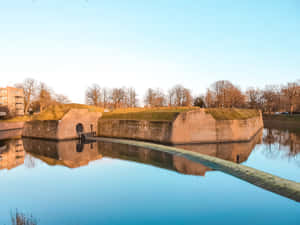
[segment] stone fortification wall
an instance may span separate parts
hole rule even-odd
[[[243,120],[215,120],[212,116],[201,109],[202,110],[197,110],[183,113],[179,114],[173,123],[171,142],[175,144],[188,143],[220,143],[227,142],[248,141],[255,136],[258,131],[263,128],[263,123],[261,114],[259,116]]]
[[[17,129],[22,129],[24,127],[24,123],[26,122],[4,122],[0,121],[0,131],[5,131]]]
[[[98,123],[98,136],[144,140],[163,143],[181,144],[188,143],[213,143],[236,142],[242,142],[251,140],[257,133],[257,132],[263,128],[263,123],[261,113],[259,116],[247,119],[239,120],[217,120],[211,115],[207,113],[202,109],[181,113],[172,121],[158,121],[136,120],[108,119],[100,119]]]
[[[168,121],[157,121],[135,120],[126,120],[104,119],[100,119],[98,123],[98,136],[109,137],[124,138],[135,139],[151,141],[163,143],[170,143],[171,138],[172,126],[172,122]]]
[[[78,124],[82,124],[84,133],[93,132],[91,131],[96,132],[97,130],[97,122],[100,117],[101,117],[102,113],[98,112],[90,112],[86,109],[71,109],[62,119],[59,123],[58,129],[57,132],[57,139],[73,139],[78,137],[78,135],[76,131],[76,125]]]
[[[90,112],[86,109],[72,109],[60,120],[49,120],[41,121],[39,120],[26,122],[23,132],[23,137],[29,137],[47,139],[62,140],[73,139],[78,138],[78,134],[76,128],[77,125],[80,124],[82,125],[82,132],[87,133],[92,131],[97,132],[97,122],[99,118],[102,114],[98,112]]]
[[[57,132],[59,124],[59,121],[57,120],[49,120],[43,121],[37,120],[35,121],[30,121],[26,122],[24,127],[22,136],[27,137],[41,138],[50,139],[57,139]]]

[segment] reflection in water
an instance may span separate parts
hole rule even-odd
[[[204,176],[206,172],[212,170],[210,168],[198,163],[189,160],[179,156],[174,156],[170,154],[151,150],[139,147],[127,145],[123,145],[114,143],[102,142],[98,142],[98,148],[99,152],[104,157],[108,157],[122,159],[126,160],[139,162],[152,165],[163,168],[176,171],[184,174],[188,174]],[[214,156],[222,159],[240,163],[246,160],[250,154],[255,145],[261,141],[262,134],[261,132],[253,138],[250,142],[244,143],[211,144],[207,144],[179,145],[175,147],[177,147],[196,152],[203,154]]]
[[[235,143],[213,144],[201,144],[195,145],[197,144],[185,145],[176,145],[176,147],[207,155],[238,163],[241,163],[247,160],[255,145],[261,143],[262,136],[262,132],[259,132],[250,142],[240,143]],[[174,163],[179,172],[185,171],[182,173],[193,174],[198,174],[196,171],[198,167],[198,163],[196,163],[182,157],[174,156]],[[202,166],[205,168],[202,175],[204,175],[205,171],[211,170],[210,168]]]
[[[22,139],[13,139],[8,141],[0,141],[0,170],[3,169],[11,169],[23,164],[24,163],[25,153],[23,146],[23,144]]]
[[[47,140],[34,139],[24,138],[23,141],[25,150],[33,156],[45,162],[49,165],[62,165],[71,168],[75,168],[86,165],[91,161],[94,161],[103,157],[98,153],[97,148],[97,144],[96,142],[85,144],[83,144],[78,141],[61,141],[59,142]]]
[[[34,167],[35,162],[34,158],[40,159],[50,165],[62,165],[71,168],[75,168],[86,165],[91,161],[97,160],[103,157],[115,158],[143,163],[179,172],[180,173],[204,176],[207,171],[211,171],[212,169],[179,156],[174,156],[167,153],[159,152],[133,146],[123,145],[112,143],[96,142],[83,144],[76,140],[58,142],[46,140],[23,138],[25,139],[14,139],[0,142],[0,169],[10,169],[18,166],[24,163],[24,158],[26,166],[30,168]],[[270,158],[282,157],[281,151],[285,153],[284,156],[290,159],[297,160],[300,167],[300,134],[295,132],[280,130],[265,129],[264,133],[260,132],[249,142],[243,143],[207,144],[176,145],[176,147],[216,157],[233,162],[240,163],[246,161],[257,143],[262,143],[269,146],[262,151]],[[25,151],[29,153],[25,157]]]
[[[122,145],[103,143],[102,142],[82,145],[76,141],[59,142],[24,139],[24,152],[19,156],[22,140],[11,140],[0,143],[0,168],[12,168],[23,163],[18,169],[8,170],[0,170],[1,199],[5,204],[0,204],[0,224],[9,224],[10,220],[9,213],[12,208],[20,208],[39,216],[42,224],[48,225],[57,224],[168,224],[239,224],[242,219],[245,224],[299,224],[299,208],[298,203],[253,186],[245,182],[219,172],[206,176],[205,181],[194,176],[179,176],[174,173],[163,173],[155,167],[160,167],[181,173],[203,175],[211,169],[173,155]],[[299,136],[292,132],[287,136],[281,131],[272,131],[271,134],[264,130],[263,144],[253,147],[260,142],[260,135],[248,143],[241,143],[210,145],[182,145],[178,147],[240,163],[299,182],[300,178],[297,167],[286,158],[282,158],[275,160],[265,157],[263,153],[270,144],[273,151],[283,152],[291,156],[297,156],[299,151]],[[88,167],[69,170],[65,166],[73,168],[88,164],[91,161],[103,157],[122,159],[120,160],[99,160]],[[143,166],[137,163],[128,163],[122,160],[134,161],[154,166]],[[25,167],[36,167],[28,173]],[[47,166],[44,162],[53,165],[64,165],[55,167]],[[228,215],[235,215],[235,220],[230,219]],[[7,157],[8,153],[15,156]]]
[[[263,139],[263,144],[267,145],[267,147],[264,151],[265,155],[269,158],[275,158],[282,157],[295,161],[300,167],[300,133],[295,132],[288,130],[283,130],[273,129],[267,128],[269,129],[265,129],[265,133]]]
[[[97,160],[103,157],[115,158],[124,160],[133,161],[175,171],[180,173],[204,176],[207,171],[213,170],[203,165],[178,156],[174,156],[170,154],[133,146],[120,144],[103,142],[81,143],[76,140],[55,142],[57,141],[24,138],[23,141],[24,148],[28,154],[27,153],[26,161],[27,167],[34,167],[34,161],[32,157],[37,158],[50,165],[61,165],[71,168],[75,168],[86,165],[91,161]],[[261,141],[261,132],[249,142],[245,143],[208,144],[179,145],[177,147],[192,151],[217,157],[226,160],[241,163],[247,159],[255,145]],[[22,161],[18,161],[18,166],[24,162],[24,150]],[[12,140],[9,145],[14,147],[15,143]],[[15,152],[12,147],[9,147],[11,153]],[[3,162],[9,163],[7,158]],[[18,142],[22,143],[21,138]]]

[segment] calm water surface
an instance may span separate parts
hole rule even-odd
[[[16,139],[7,141],[0,141],[0,185],[1,189],[0,224],[10,224],[10,212],[17,208],[21,211],[38,217],[41,224],[49,225],[60,224],[80,225],[91,224],[222,224],[257,224],[300,225],[300,204],[294,201],[265,190],[231,176],[179,157],[130,146],[99,142],[81,145],[75,141],[61,142],[56,142],[26,139]],[[291,130],[279,130],[265,129],[262,134],[257,135],[255,139],[248,143],[209,145],[182,145],[183,148],[211,155],[259,169],[293,181],[300,182],[300,132]]]

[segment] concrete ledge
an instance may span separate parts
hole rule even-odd
[[[115,143],[130,145],[151,149],[157,151],[169,153],[173,155],[179,156],[204,165],[213,169],[218,170],[236,177],[255,185],[285,197],[289,198],[298,202],[300,202],[300,183],[295,182],[285,179],[276,176],[256,169],[224,160],[214,157],[178,148],[156,144],[144,142],[128,140],[110,138],[90,137],[87,139],[92,140]]]

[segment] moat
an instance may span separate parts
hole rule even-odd
[[[131,146],[100,142],[92,142],[84,144],[74,141],[57,142],[26,138],[0,141],[0,181],[1,189],[0,224],[10,224],[10,212],[16,208],[26,213],[31,214],[38,218],[41,224],[184,224],[286,224],[293,225],[300,224],[300,208],[297,202],[258,187],[224,173],[177,156]],[[300,130],[265,129],[250,142],[242,143],[187,145],[180,145],[181,148],[206,154],[261,170],[292,181],[300,183]]]

